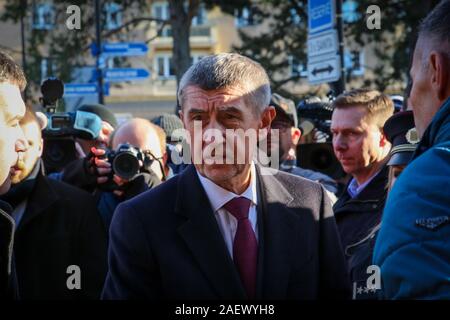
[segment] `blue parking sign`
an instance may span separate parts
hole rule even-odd
[[[325,30],[334,27],[335,23],[336,11],[335,4],[335,0],[308,0],[308,31],[310,34]]]

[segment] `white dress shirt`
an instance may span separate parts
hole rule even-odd
[[[229,201],[236,197],[244,197],[251,200],[249,211],[249,219],[257,240],[258,240],[257,209],[256,211],[257,200],[256,177],[255,165],[252,162],[251,167],[250,183],[248,187],[242,194],[238,195],[223,188],[217,185],[209,179],[204,177],[197,171],[197,174],[209,200],[219,227],[227,247],[230,256],[233,257],[233,243],[237,228],[237,219],[223,207]]]

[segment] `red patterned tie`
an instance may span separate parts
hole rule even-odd
[[[251,201],[248,199],[243,197],[239,197],[231,200],[223,206],[228,211],[238,220],[237,228],[233,244],[233,259],[239,273],[242,282],[249,298],[255,298],[256,282],[257,256],[258,247],[256,237],[248,218]]]

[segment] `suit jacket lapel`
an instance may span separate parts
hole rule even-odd
[[[186,217],[187,221],[179,227],[178,232],[187,245],[202,271],[208,279],[217,295],[222,298],[245,298],[245,292],[240,280],[238,273],[228,252],[223,238],[208,199],[199,180],[194,166],[190,165],[182,174],[178,182],[178,196],[176,202],[176,212]]]
[[[261,209],[258,218],[263,217],[257,221],[262,229],[263,236],[260,248],[262,264],[258,272],[262,273],[261,279],[262,283],[262,294],[261,298],[269,297],[274,298],[285,298],[288,289],[289,277],[292,255],[296,253],[293,252],[293,243],[297,237],[297,230],[298,220],[294,214],[289,208],[289,204],[294,200],[286,188],[275,178],[274,171],[269,171],[265,168],[257,165],[258,184],[260,189],[261,196],[258,200]]]

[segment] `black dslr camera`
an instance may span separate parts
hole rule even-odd
[[[111,150],[106,153],[106,158],[111,165],[112,170],[112,174],[115,174],[123,179],[132,180],[140,171],[142,167],[151,164],[151,160],[138,148],[127,143],[118,145],[117,150]],[[140,161],[143,163],[141,167]]]
[[[116,150],[108,150],[104,156],[100,157],[102,159],[106,159],[111,165],[111,172],[108,176],[108,181],[99,185],[99,188],[104,191],[124,190],[128,187],[125,185],[119,186],[114,182],[113,177],[114,174],[125,180],[132,181],[142,173],[149,173],[154,174],[150,167],[155,159],[159,164],[164,178],[164,173],[161,161],[157,158],[148,150],[143,150],[128,143],[120,144]]]

